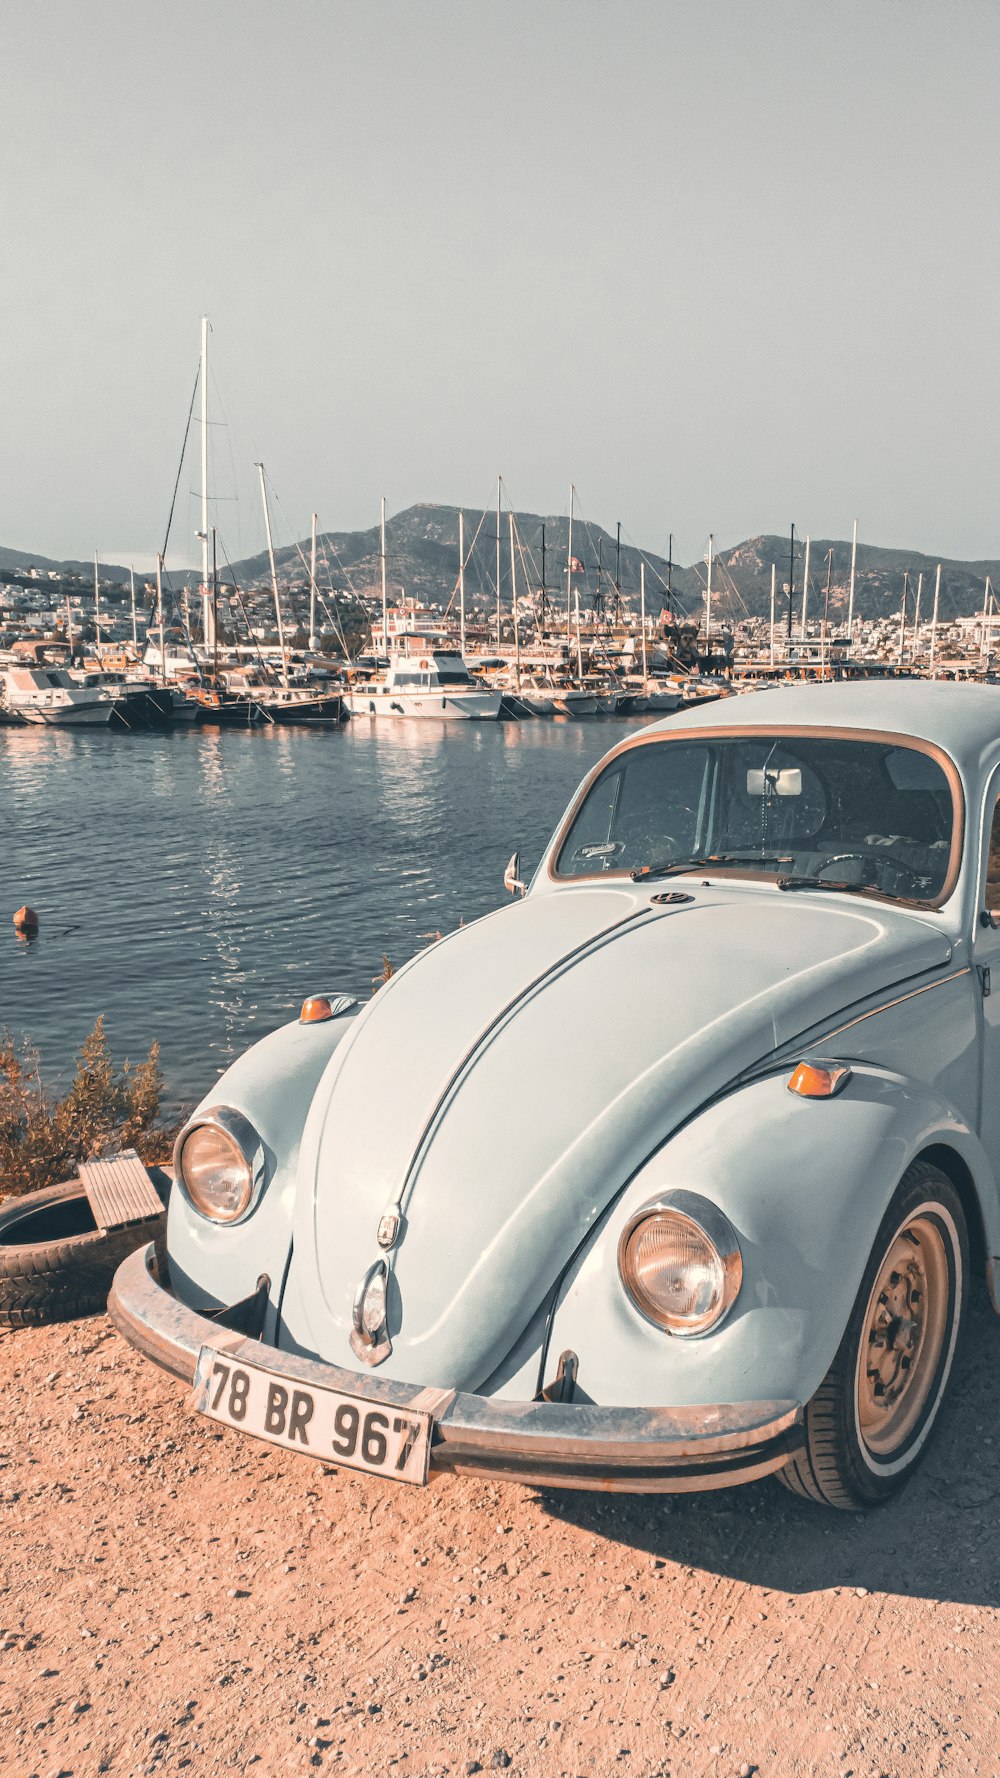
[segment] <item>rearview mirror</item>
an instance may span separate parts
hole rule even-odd
[[[750,769],[747,773],[747,791],[749,795],[759,796],[799,797],[802,793],[802,773],[800,768],[765,768],[758,770]]]
[[[513,895],[526,893],[526,885],[519,877],[519,854],[516,850],[512,855],[505,871],[503,880],[504,888]]]

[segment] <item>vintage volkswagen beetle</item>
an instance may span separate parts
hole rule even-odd
[[[363,1009],[334,997],[253,1046],[220,1080],[179,1136],[163,1275],[149,1249],[119,1268],[110,1307],[119,1330],[149,1357],[194,1384],[193,1406],[242,1430],[335,1463],[421,1483],[430,1469],[474,1470],[541,1483],[638,1491],[718,1487],[776,1471],[792,1490],[838,1507],[886,1500],[913,1470],[939,1417],[974,1266],[985,1273],[996,1308],[1000,1273],[1000,994],[989,993],[1000,946],[1000,692],[913,682],[777,689],[680,714],[616,746],[582,785],[526,891],[509,868],[518,899],[419,953]]]

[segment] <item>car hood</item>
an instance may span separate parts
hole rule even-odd
[[[748,1067],[853,1003],[948,962],[952,950],[945,935],[915,914],[874,903],[852,906],[735,883],[699,887],[687,903],[663,905],[628,887],[581,887],[525,899],[434,944],[380,990],[335,1054],[318,1088],[303,1136],[294,1238],[295,1294],[308,1321],[295,1340],[334,1362],[356,1364],[347,1342],[359,1280],[380,1253],[376,1235],[381,1216],[400,1204],[403,1228],[391,1261],[389,1375],[465,1388],[479,1387],[509,1350],[580,1242],[633,1172],[683,1121]]]

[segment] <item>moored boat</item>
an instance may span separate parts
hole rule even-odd
[[[566,687],[552,687],[552,705],[554,713],[574,718],[592,717],[598,713],[598,699],[595,695],[580,688]]]
[[[248,681],[238,688],[240,695],[252,699],[271,721],[282,725],[339,723],[345,719],[344,700],[339,691],[334,693],[305,685],[280,686]],[[235,691],[237,687],[230,681],[231,689]]]
[[[367,680],[352,680],[344,699],[348,711],[353,716],[437,719],[498,720],[503,696],[501,690],[475,685],[460,655],[436,650],[425,654],[393,653],[385,670]]]
[[[13,714],[31,725],[58,726],[108,726],[113,703],[100,688],[81,686],[63,668],[11,667],[2,674],[5,707]]]
[[[245,728],[260,725],[270,720],[263,708],[254,698],[228,692],[213,686],[204,685],[191,688],[188,695],[196,704],[196,720],[203,725]]]

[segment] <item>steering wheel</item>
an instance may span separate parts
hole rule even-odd
[[[917,895],[923,887],[923,878],[920,872],[888,851],[883,852],[868,848],[860,848],[853,851],[847,851],[824,858],[814,874],[821,879],[832,866],[846,862],[858,862],[862,864],[870,860],[878,867],[877,882],[881,888],[881,875],[886,866],[895,872],[902,872]]]
[[[647,830],[644,834],[632,834],[627,844],[622,845],[621,850],[630,854],[633,870],[653,865],[662,866],[683,858],[690,851],[672,834],[660,832],[653,833]]]

